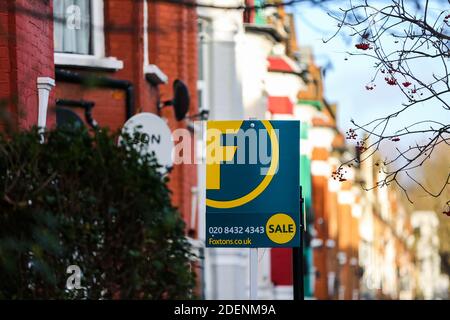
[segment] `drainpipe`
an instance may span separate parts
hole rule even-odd
[[[134,113],[135,96],[134,95],[134,88],[133,84],[129,81],[125,80],[120,80],[112,78],[100,76],[86,75],[71,71],[57,68],[59,69],[55,69],[56,80],[63,82],[74,83],[89,87],[109,88],[120,89],[125,91],[126,97],[126,120],[132,117]]]
[[[75,107],[79,107],[84,109],[84,113],[86,122],[88,123],[90,127],[94,129],[98,127],[98,125],[97,121],[93,118],[92,114],[92,110],[95,106],[95,102],[82,100],[73,100],[61,99],[57,99],[56,101],[56,105],[58,106]]]

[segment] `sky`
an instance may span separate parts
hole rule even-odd
[[[293,7],[287,10],[294,13],[298,40],[300,46],[310,46],[313,50],[316,63],[327,70],[324,77],[325,84],[325,98],[331,103],[338,103],[337,121],[340,131],[344,133],[350,128],[355,127],[350,123],[351,119],[361,125],[374,119],[388,115],[402,107],[402,103],[408,102],[401,91],[395,86],[388,86],[382,77],[377,81],[375,90],[367,91],[366,86],[372,79],[374,75],[374,60],[364,57],[349,56],[348,52],[355,52],[355,46],[357,40],[348,36],[349,31],[325,44],[323,40],[328,38],[336,32],[338,22],[332,18],[323,9],[304,4]],[[425,119],[441,121],[445,123],[450,123],[449,112],[444,110],[440,105],[427,103],[428,104],[417,104],[395,119],[391,124],[390,133],[403,128],[408,125]],[[404,137],[395,145],[391,142],[384,142],[381,148],[382,157],[391,158],[398,154],[395,148],[407,149],[409,145],[422,142],[426,139],[422,134],[409,137]],[[418,73],[426,79],[431,76],[432,64],[427,62],[416,66]],[[348,1],[333,1],[334,5],[329,6],[331,10],[348,6]],[[450,157],[449,148],[445,148],[444,153],[433,154],[431,158],[440,157]],[[413,172],[421,180],[425,177],[425,173],[418,169]],[[409,178],[400,176],[401,181],[409,185],[414,185]],[[434,12],[441,12],[443,7],[433,7]],[[442,65],[437,65],[438,69],[442,71]],[[383,0],[373,2],[381,3]]]
[[[298,40],[301,46],[309,46],[313,48],[316,61],[322,67],[328,66],[325,76],[325,96],[329,102],[338,104],[338,127],[345,133],[351,126],[350,119],[354,119],[358,123],[362,124],[380,116],[386,115],[400,108],[405,98],[396,86],[387,86],[382,79],[376,83],[377,87],[372,91],[368,91],[365,87],[371,80],[374,74],[374,61],[366,57],[348,56],[347,51],[355,52],[354,47],[356,40],[344,36],[338,36],[328,43],[322,41],[328,38],[337,30],[337,22],[326,14],[328,13],[322,9],[303,4],[291,9],[295,15]],[[395,126],[399,128],[407,123],[423,120],[424,116],[436,119],[448,118],[450,114],[439,107],[433,107],[431,112],[424,106],[418,105],[408,113],[399,117]],[[426,66],[420,66],[425,74],[429,73]],[[343,6],[346,1],[335,1]],[[335,5],[332,9],[339,6]]]

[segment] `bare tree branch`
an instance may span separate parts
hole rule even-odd
[[[450,111],[450,85],[449,81],[450,39],[450,0],[425,0],[409,1],[395,0],[378,2],[369,0],[353,1],[349,0],[347,8],[341,8],[336,12],[328,14],[338,22],[338,30],[328,39],[324,39],[325,44],[345,31],[350,31],[350,36],[356,40],[355,48],[357,52],[347,52],[351,56],[362,56],[375,61],[374,75],[366,86],[366,90],[375,90],[375,82],[380,79],[390,86],[396,87],[407,100],[398,110],[361,125],[352,120],[353,128],[347,132],[347,139],[357,140],[358,156],[342,164],[335,173],[335,177],[342,177],[343,167],[365,161],[379,153],[382,145],[391,144],[395,151],[381,163],[375,164],[384,175],[373,186],[364,188],[368,190],[394,183],[404,191],[410,201],[406,187],[399,180],[402,173],[417,185],[430,196],[438,198],[449,185],[450,172],[442,172],[447,178],[437,192],[433,192],[415,177],[411,170],[422,167],[425,162],[429,160],[438,145],[450,146],[450,115],[439,121],[433,120],[423,120],[408,124],[401,128],[395,128],[393,120],[405,112],[418,112],[412,107],[429,108],[440,106],[446,111]],[[407,148],[398,148],[398,142],[405,137],[423,141]],[[429,66],[428,72],[424,74],[423,65]]]

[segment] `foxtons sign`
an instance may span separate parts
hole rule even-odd
[[[250,121],[209,121],[207,125],[206,170],[206,243],[207,247],[295,247],[299,245],[300,212],[299,157],[300,125],[298,121]]]

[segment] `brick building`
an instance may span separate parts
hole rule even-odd
[[[39,106],[46,105],[46,93],[50,92],[47,115],[41,122],[52,128],[63,119],[64,111],[71,114],[75,113],[86,126],[90,126],[90,118],[85,116],[87,108],[93,107],[91,117],[102,127],[108,127],[112,130],[119,130],[128,118],[140,112],[157,113],[158,102],[173,99],[172,82],[179,78],[188,86],[191,97],[190,114],[196,114],[197,58],[197,20],[195,8],[184,5],[147,0],[138,1],[130,0],[7,0],[0,2],[0,105],[2,113],[2,128],[7,125],[22,129],[38,124]],[[190,221],[193,192],[196,182],[196,165],[177,165],[170,174],[170,187],[173,192],[173,202],[181,211],[186,221]],[[176,122],[173,108],[163,108],[161,115],[172,129],[188,127],[186,121]]]
[[[38,99],[37,88],[37,77],[54,77],[53,48],[53,27],[52,20],[47,18],[52,16],[52,5],[47,1],[27,1],[23,0],[9,1],[0,2],[0,97],[3,116],[9,119],[8,124],[23,128],[37,122]],[[49,124],[54,124],[54,118],[49,120]],[[2,127],[7,123],[3,122]]]
[[[361,189],[360,183],[376,180],[376,166],[369,162],[344,168],[344,178],[333,179],[332,174],[341,164],[355,157],[357,151],[337,128],[337,106],[326,102],[321,68],[315,62],[311,48],[297,46],[294,23],[292,17],[279,7],[244,15],[246,48],[243,72],[244,109],[246,117],[254,117],[281,120],[301,120],[300,165],[300,181],[306,206],[307,231],[305,236],[304,261],[305,296],[309,299],[319,299],[404,298],[413,297],[411,280],[414,267],[410,248],[404,240],[412,235],[408,225],[409,217],[405,216],[396,190],[376,190],[368,193]],[[290,249],[277,249],[270,249],[270,260],[263,253],[260,258],[259,297],[263,299],[290,299],[292,294],[292,253]],[[388,219],[379,219],[382,214],[392,217]],[[402,226],[393,233],[394,225]]]

